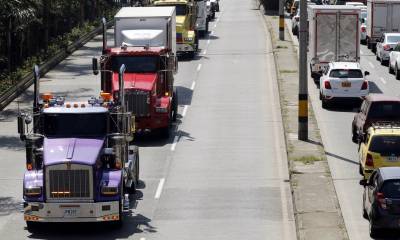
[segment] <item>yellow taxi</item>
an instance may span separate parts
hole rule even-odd
[[[388,123],[378,123],[372,125],[367,131],[366,135],[361,137],[360,136],[359,156],[359,170],[360,174],[364,176],[364,179],[368,179],[374,169],[382,167],[396,166],[400,166],[400,124]]]

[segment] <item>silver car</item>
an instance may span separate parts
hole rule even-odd
[[[383,33],[381,37],[377,40],[376,51],[376,59],[381,62],[382,65],[386,64],[389,60],[389,55],[391,50],[396,46],[399,41],[400,43],[400,33]]]

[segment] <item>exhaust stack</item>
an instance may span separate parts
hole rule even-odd
[[[103,16],[102,20],[103,30],[103,54],[107,53],[106,52],[107,46],[107,23],[105,18]]]
[[[33,79],[34,87],[34,93],[33,108],[34,112],[38,111],[39,107],[40,84],[39,79],[40,81],[40,74],[38,65],[35,65],[33,69],[34,81]]]

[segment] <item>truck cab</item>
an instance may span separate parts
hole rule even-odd
[[[21,113],[18,117],[18,132],[26,147],[26,169],[23,182],[24,218],[27,224],[28,230],[32,231],[41,222],[102,222],[109,221],[121,225],[123,217],[123,213],[129,205],[127,195],[135,192],[139,179],[139,157],[138,148],[132,144],[134,129],[131,123],[133,119],[130,113],[125,112],[125,106],[119,103],[110,101],[110,96],[106,94],[101,98],[91,98],[86,102],[66,102],[64,98],[45,93],[39,98],[39,92],[35,90],[33,114]],[[39,81],[35,78],[35,89]]]
[[[191,0],[153,0],[152,5],[157,7],[164,6],[172,6],[176,8],[176,34],[177,52],[180,54],[189,54],[191,58],[194,58],[196,53],[198,50],[199,40],[198,35],[196,32],[196,27],[197,11],[195,2]]]

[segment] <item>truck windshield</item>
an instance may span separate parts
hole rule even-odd
[[[108,113],[87,113],[77,114],[53,113],[49,113],[44,115],[43,120],[44,135],[48,137],[98,137],[105,136],[107,133]]]
[[[176,8],[176,16],[183,16],[187,15],[187,5],[183,4],[178,4],[174,5],[161,5],[164,6],[171,6]]]
[[[390,36],[387,36],[387,43],[396,43],[400,42],[400,35],[394,35]]]
[[[355,69],[336,69],[331,71],[329,76],[335,78],[363,78],[363,74],[362,74],[361,70]]]
[[[381,154],[381,156],[392,156],[390,155],[400,156],[400,136],[380,135],[376,136],[374,136],[371,140],[369,151]]]
[[[135,73],[157,72],[158,68],[158,57],[154,56],[138,56],[134,57],[130,56],[121,56],[117,57],[114,57],[112,61],[112,68],[113,72],[118,72],[122,64],[125,64],[126,68],[126,72]]]

